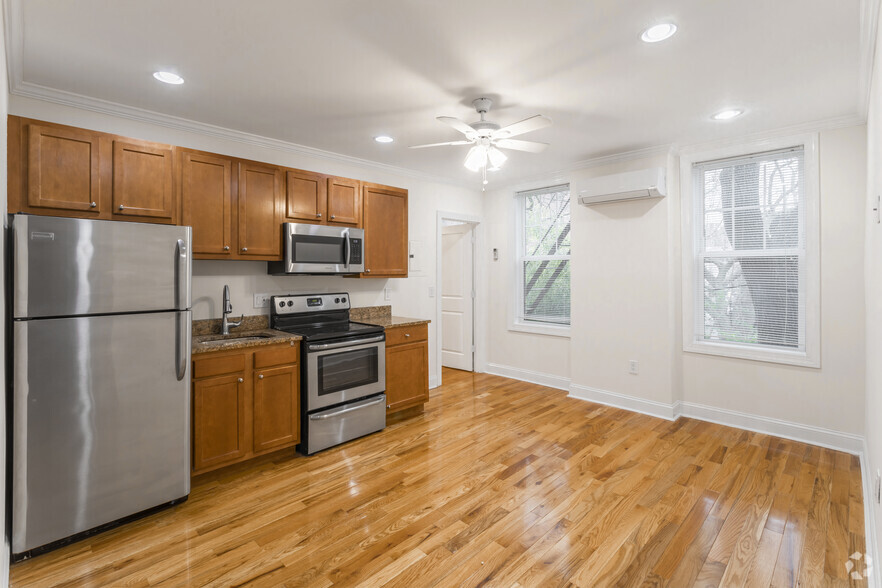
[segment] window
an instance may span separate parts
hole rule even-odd
[[[747,154],[731,155],[711,159],[687,157],[683,171],[692,175],[683,185],[691,185],[691,218],[688,275],[692,282],[688,290],[684,288],[684,298],[691,297],[692,309],[683,316],[692,322],[686,330],[685,350],[802,365],[817,365],[817,289],[818,242],[815,149],[812,141]]]
[[[568,335],[570,322],[570,197],[568,185],[559,185],[540,189],[518,192],[516,196],[517,216],[517,270],[516,315],[511,329],[550,334]]]

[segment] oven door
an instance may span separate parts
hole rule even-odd
[[[307,345],[307,374],[306,411],[308,412],[354,400],[385,391],[385,334],[357,340],[342,342],[316,343]]]
[[[363,229],[295,223],[286,223],[284,227],[285,241],[285,262],[284,273],[295,274],[345,274],[364,272]]]

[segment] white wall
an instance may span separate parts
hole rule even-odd
[[[864,430],[864,369],[865,363],[863,262],[864,206],[866,190],[866,127],[861,126],[821,132],[819,140],[820,163],[821,287],[821,369],[815,369],[683,352],[683,401],[860,435]]]
[[[429,328],[430,346],[430,372],[433,383],[437,381],[439,367],[436,360],[438,323],[434,298],[429,298],[429,287],[435,285],[436,211],[443,210],[478,216],[483,212],[480,191],[402,174],[377,166],[365,166],[332,158],[326,158],[208,135],[178,128],[162,126],[12,95],[9,102],[11,114],[181,146],[296,168],[337,175],[404,188],[409,190],[409,240],[421,242],[421,271],[411,273],[407,279],[350,279],[336,276],[320,277],[309,276],[277,277],[267,275],[265,262],[197,260],[193,269],[193,310],[195,319],[219,318],[223,284],[230,285],[234,315],[267,313],[253,308],[253,293],[275,294],[340,291],[350,292],[354,306],[392,304],[394,314],[432,320]],[[384,300],[384,290],[389,287],[392,300]]]
[[[882,91],[882,61],[878,51],[882,44],[882,27],[878,27],[876,42],[877,52],[873,65],[867,129],[867,185],[866,200],[863,207],[865,233],[865,253],[864,268],[865,272],[866,336],[866,405],[865,410],[868,471],[864,473],[870,477],[869,483],[865,480],[865,488],[873,488],[875,473],[882,468],[882,361],[882,261],[882,224],[876,223],[876,213],[871,212],[876,206],[877,198],[882,192]],[[882,509],[875,503],[875,535],[882,538]],[[872,496],[865,496],[865,502],[872,501]],[[868,539],[872,529],[867,529]]]

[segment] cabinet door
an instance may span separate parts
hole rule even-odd
[[[387,411],[390,413],[426,402],[429,398],[428,389],[428,344],[424,342],[386,347],[386,381]]]
[[[300,419],[299,410],[299,368],[295,365],[255,370],[253,391],[253,449],[255,453],[270,449],[293,445],[299,442]]]
[[[195,381],[193,391],[193,470],[198,471],[205,468],[238,460],[246,455],[245,407],[246,393],[243,373]]]
[[[333,225],[342,225],[360,227],[362,219],[362,211],[360,193],[360,181],[330,176],[327,180],[327,223]]]
[[[193,228],[192,240],[194,254],[208,254],[229,255],[231,247],[231,209],[232,205],[231,186],[232,161],[224,158],[183,151],[181,159],[182,224]]]
[[[281,246],[280,228],[281,216],[278,212],[277,203],[281,202],[281,189],[282,173],[278,168],[261,166],[247,162],[239,162],[238,183],[238,255],[246,257],[258,256],[263,257],[280,258]]]
[[[365,260],[365,272],[362,277],[407,277],[408,259],[408,222],[407,191],[403,190],[372,185],[366,185],[363,190],[364,200]]]
[[[153,219],[166,219],[171,222],[175,221],[173,185],[173,152],[171,147],[150,143],[113,140],[113,195],[112,200],[113,212],[115,216],[138,217]]]
[[[325,219],[327,195],[326,180],[325,176],[307,171],[296,170],[287,172],[287,195],[285,216],[288,221],[302,221],[317,224],[324,224]]]
[[[97,216],[102,208],[99,196],[99,148],[98,134],[83,130],[43,126],[31,124],[28,128],[27,193],[27,202],[29,206],[88,213],[82,216]]]

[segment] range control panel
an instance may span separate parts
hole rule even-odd
[[[343,293],[296,295],[282,295],[272,296],[270,301],[271,313],[277,315],[285,315],[336,310],[350,310],[350,302],[349,293]]]

